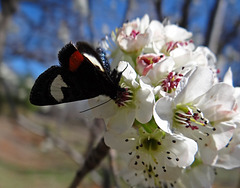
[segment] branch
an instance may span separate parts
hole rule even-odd
[[[108,154],[109,148],[104,142],[104,139],[102,138],[96,147],[91,152],[87,157],[84,164],[77,172],[74,179],[71,184],[69,188],[77,188],[81,181],[85,176],[85,175],[98,166],[104,157]]]
[[[113,182],[115,186],[115,188],[120,188],[120,186],[118,180],[116,179],[117,175],[117,174],[118,169],[117,171],[117,165],[115,161],[116,161],[116,151],[114,150],[110,150],[109,155],[109,160],[110,172],[112,175]]]
[[[162,0],[155,0],[155,9],[157,14],[157,18],[160,22],[161,21],[163,20],[162,11]]]
[[[224,27],[226,12],[228,2],[224,0],[219,0],[218,7],[217,11],[216,12],[215,17],[210,36],[208,43],[209,48],[214,52],[212,53],[216,53],[218,52],[219,44],[222,40],[221,35],[223,32],[223,27]]]
[[[181,21],[179,25],[182,27],[187,28],[188,26],[188,21],[189,9],[191,2],[191,0],[185,0],[182,8],[182,16]]]
[[[4,46],[5,46],[7,35],[8,28],[11,22],[12,17],[17,10],[17,0],[3,0],[1,1],[2,11],[0,17],[0,69],[2,68],[1,65],[3,61]],[[3,87],[5,92],[5,94],[8,104],[9,104],[12,118],[16,118],[17,117],[17,113],[15,105],[11,94],[8,86],[3,77],[0,78],[0,83]],[[1,69],[0,71],[1,73]]]
[[[212,31],[214,23],[218,8],[219,8],[219,5],[221,0],[215,0],[215,6],[214,4],[212,11],[211,9],[211,13],[209,17],[208,27],[206,33],[205,39],[204,46],[208,46],[210,41]]]
[[[225,34],[223,39],[219,41],[219,45],[218,45],[216,53],[217,55],[220,54],[224,46],[227,44],[236,37],[238,33],[238,29],[240,28],[240,16],[235,22],[234,26],[230,32],[226,34]]]

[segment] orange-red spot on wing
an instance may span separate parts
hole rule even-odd
[[[69,63],[69,70],[73,72],[76,71],[83,61],[84,59],[83,55],[78,51],[76,51],[70,56]]]

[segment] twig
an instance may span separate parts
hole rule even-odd
[[[110,171],[113,177],[111,178],[113,178],[113,182],[116,188],[120,188],[119,183],[116,178],[117,176],[117,166],[115,162],[116,160],[115,161],[116,155],[116,151],[114,150],[110,150],[109,157],[109,159]]]
[[[3,61],[4,45],[5,46],[7,36],[8,28],[11,23],[12,16],[16,13],[17,9],[17,1],[15,0],[2,0],[1,2],[2,12],[1,10],[0,21],[0,26],[1,24],[0,31],[0,69],[3,67],[1,65]],[[0,77],[0,85],[2,85],[5,92],[5,94],[8,104],[10,107],[11,115],[14,120],[17,116],[17,114],[16,107],[8,86],[4,79],[5,78]],[[1,74],[1,70],[0,71],[0,75]]]
[[[209,17],[208,27],[206,33],[205,39],[204,46],[208,46],[209,44],[212,31],[216,15],[217,11],[219,7],[220,1],[222,0],[215,0],[215,3],[212,10],[211,9],[211,13]]]
[[[162,11],[162,0],[155,0],[154,3],[157,16],[157,18],[160,22],[161,21],[163,20]]]
[[[80,183],[83,178],[84,178],[86,174],[98,166],[104,157],[108,154],[109,148],[104,142],[104,139],[102,138],[96,147],[91,152],[87,157],[85,161],[83,166],[78,170],[69,188],[77,188],[77,187]]]
[[[185,0],[182,7],[182,17],[179,25],[182,27],[187,28],[188,26],[189,9],[190,8],[191,0]]]
[[[208,40],[208,45],[212,52],[216,54],[220,45],[219,44],[224,40],[221,38],[227,37],[226,36],[226,32],[222,31],[224,30],[224,26],[225,22],[226,13],[228,2],[224,0],[219,0],[218,7],[216,11],[216,12],[213,25],[212,28],[209,41]],[[223,37],[222,36],[223,34]]]

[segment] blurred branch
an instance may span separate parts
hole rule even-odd
[[[43,63],[55,62],[57,60],[56,53],[49,53],[46,51],[40,53],[36,53],[36,51],[30,51],[26,50],[25,46],[22,44],[17,44],[15,48],[11,51],[13,55],[22,55],[20,56],[26,59],[29,59],[37,61]]]
[[[103,138],[100,141],[97,146],[90,151],[86,158],[85,162],[83,163],[84,160],[82,156],[76,150],[71,147],[61,138],[57,136],[52,134],[47,130],[32,122],[28,119],[25,117],[21,115],[19,115],[19,117],[17,121],[22,127],[33,133],[43,137],[49,138],[54,144],[57,147],[71,157],[78,165],[82,166],[77,172],[75,177],[70,187],[71,188],[76,188],[81,181],[85,176],[86,174],[98,166],[104,157],[108,154],[109,148],[109,147],[105,145]],[[95,120],[98,121],[100,120]]]
[[[7,33],[9,26],[11,23],[11,21],[12,17],[17,10],[17,5],[18,1],[16,0],[2,0],[1,2],[2,10],[0,20],[0,62],[0,69],[1,69],[1,65],[3,61],[3,56]],[[8,86],[3,77],[0,76],[0,81],[4,89],[6,98],[10,107],[11,114],[12,118],[16,118],[17,116],[17,114],[14,102],[13,101],[12,95],[10,93]],[[1,70],[0,71],[1,73]]]
[[[216,54],[220,54],[225,45],[229,43],[232,39],[236,38],[236,37],[238,33],[239,28],[240,30],[240,16],[235,22],[235,23],[231,31],[228,33],[224,35],[224,39],[220,40],[217,47],[217,51]]]
[[[220,41],[222,41],[222,39],[220,38],[223,31],[224,25],[225,15],[227,7],[227,2],[224,0],[219,0],[218,3],[218,8],[217,8],[215,16],[214,21],[212,28],[208,45],[209,47],[213,52],[213,53],[217,53],[219,50],[218,51]]]
[[[157,18],[160,22],[161,21],[163,20],[162,11],[162,0],[154,0],[155,8],[157,14]]]
[[[83,161],[83,159],[82,155],[80,155],[78,151],[71,147],[61,138],[53,134],[52,134],[46,129],[32,122],[28,119],[22,115],[19,115],[19,116],[17,120],[18,124],[20,125],[27,130],[33,133],[43,137],[49,138],[54,144],[54,145],[62,151],[66,153],[67,155],[71,157],[71,159],[79,165],[82,165]]]
[[[208,27],[206,33],[205,39],[204,46],[209,46],[209,44],[213,28],[217,12],[217,11],[219,7],[220,1],[223,1],[221,0],[215,0],[215,3],[212,10],[210,15],[209,18],[208,25],[207,23]]]
[[[89,133],[90,133],[87,147],[86,148],[85,155],[83,156],[88,156],[92,149],[97,139],[99,139],[99,134],[100,136],[105,128],[105,124],[103,119],[99,118],[95,118],[91,124],[89,128]]]
[[[181,20],[179,24],[179,26],[186,28],[188,27],[188,21],[189,11],[190,5],[192,1],[193,0],[185,0],[183,4],[182,11],[182,16]]]
[[[0,23],[1,27],[0,28],[0,63],[2,62],[3,58],[4,47],[5,45],[6,37],[9,25],[10,25],[12,17],[17,10],[17,0],[2,0],[1,2],[2,10],[0,19]]]
[[[96,168],[100,163],[104,157],[108,154],[109,148],[105,143],[103,137],[98,144],[91,152],[87,157],[84,163],[84,164],[77,172],[74,179],[71,184],[69,188],[77,188],[81,181],[85,176],[88,173],[92,170]]]
[[[109,154],[108,157],[109,155],[109,160],[110,172],[112,176],[114,184],[116,188],[120,188],[118,180],[116,179],[117,175],[117,166],[115,162],[116,160],[115,161],[116,157],[116,151],[114,150],[110,150]]]
[[[134,0],[127,0],[126,5],[125,12],[124,10],[123,16],[122,23],[120,23],[121,27],[123,24],[123,22],[124,24],[127,20],[129,16],[129,14],[132,8],[130,7],[132,7],[134,2],[132,1]]]
[[[92,44],[94,44],[94,28],[92,18],[92,8],[91,4],[93,3],[92,0],[89,0],[88,2],[89,12],[88,10],[87,20],[89,27],[90,42]]]

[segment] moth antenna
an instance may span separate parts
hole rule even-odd
[[[96,108],[100,106],[105,104],[111,100],[113,99],[110,99],[102,103],[97,105],[85,110],[79,112],[79,113],[83,113]]]

